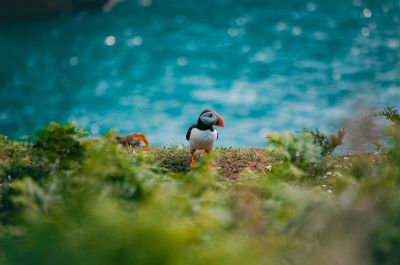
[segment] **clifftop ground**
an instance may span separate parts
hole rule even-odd
[[[396,143],[381,154],[358,154],[350,156],[321,155],[321,150],[308,135],[283,134],[271,136],[269,148],[218,148],[209,155],[198,153],[198,167],[189,170],[190,156],[188,148],[170,147],[154,147],[147,149],[127,149],[116,143],[114,134],[98,139],[83,138],[84,133],[71,125],[53,124],[37,132],[31,142],[15,142],[0,136],[0,263],[7,265],[39,265],[48,264],[71,265],[146,264],[241,265],[284,265],[288,264],[311,265],[372,264],[397,265],[400,260],[397,249],[400,239],[397,235],[400,211],[398,171],[399,153]],[[207,168],[211,162],[215,169]]]
[[[217,154],[213,165],[217,171],[221,174],[221,176],[233,179],[239,177],[240,173],[247,171],[252,171],[258,173],[263,173],[268,171],[267,167],[271,161],[271,157],[265,149],[247,148],[217,148],[215,150]],[[154,157],[154,161],[160,161],[162,167],[171,172],[186,172],[191,169],[189,167],[191,160],[191,156],[188,148],[168,147],[163,147],[161,148],[152,148],[150,152]],[[201,159],[202,156],[207,155],[203,152],[197,152],[196,155],[197,160]]]
[[[260,174],[267,174],[272,171],[272,168],[282,162],[268,150],[265,148],[248,148],[226,147],[214,148],[214,158],[211,164],[221,177],[231,179],[235,179],[239,178],[241,174],[251,173]],[[143,154],[152,156],[152,162],[158,165],[167,173],[186,173],[190,171],[191,156],[188,148],[179,146],[168,146],[164,147],[151,147],[147,149],[139,148],[123,148],[127,154]],[[374,163],[385,160],[384,154],[361,153],[359,154],[345,155],[335,156],[335,155],[324,158],[327,166],[325,173],[332,171],[331,173],[341,174],[353,169],[355,163],[357,167],[361,161],[367,161]],[[10,159],[10,152],[0,151],[0,166]],[[199,161],[206,156],[205,152],[197,151],[196,156],[197,160]]]
[[[250,172],[260,174],[268,174],[276,164],[282,163],[278,159],[265,148],[240,148],[230,147],[228,148],[219,148],[215,149],[217,155],[213,163],[214,167],[221,176],[226,178],[233,179],[238,178],[241,174]],[[186,172],[190,170],[191,157],[188,148],[176,147],[162,147],[156,148],[152,147],[149,152],[154,156],[154,161],[159,162],[162,167],[167,171],[174,172]],[[326,158],[329,166],[328,172],[332,170],[337,173],[351,170],[354,164],[358,164],[360,160],[375,163],[384,159],[384,155],[378,154],[365,153],[360,154],[333,156]],[[204,152],[196,152],[197,160],[206,154]],[[132,152],[140,152],[140,150],[135,150]]]

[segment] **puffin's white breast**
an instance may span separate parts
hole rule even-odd
[[[191,131],[189,141],[190,147],[193,151],[194,149],[198,150],[202,150],[211,151],[213,147],[213,145],[217,138],[217,131],[215,128],[213,131],[207,130],[200,130],[194,127]]]

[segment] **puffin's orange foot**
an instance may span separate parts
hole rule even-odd
[[[191,155],[191,161],[190,168],[193,168],[197,166],[196,160],[193,152]]]

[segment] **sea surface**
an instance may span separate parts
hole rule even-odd
[[[378,109],[387,106],[400,107],[400,2],[396,0],[369,1],[353,0],[318,0],[314,1],[276,0],[263,1],[259,0],[137,0],[120,2],[103,10],[88,10],[56,17],[0,25],[0,133],[17,139],[53,121],[61,123],[72,122],[87,129],[94,137],[113,129],[122,134],[137,131],[145,133],[153,145],[184,144],[186,131],[204,108],[213,108],[224,118],[225,128],[219,129],[219,146],[264,146],[266,133],[318,128],[333,132],[347,118],[352,116],[356,106],[362,105]]]

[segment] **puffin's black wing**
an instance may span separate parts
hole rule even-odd
[[[188,130],[186,134],[186,138],[189,142],[191,131],[192,129],[196,127],[196,125],[192,125]]]

